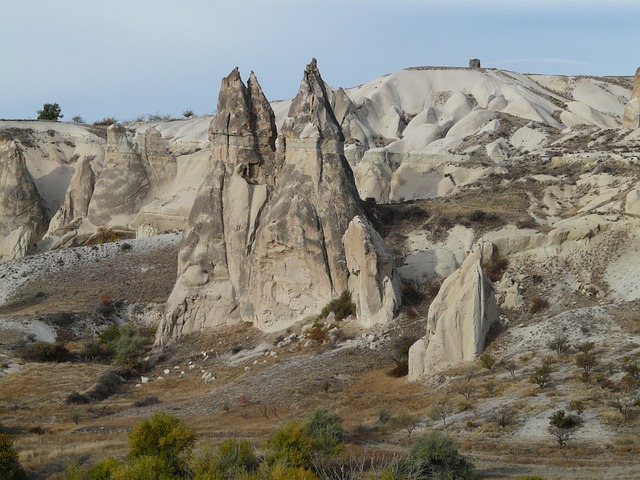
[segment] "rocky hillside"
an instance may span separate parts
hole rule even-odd
[[[640,329],[635,311],[640,294],[640,190],[638,110],[640,78],[528,75],[494,69],[421,67],[399,71],[354,88],[331,88],[322,78],[314,60],[305,69],[298,94],[290,101],[269,102],[252,71],[245,83],[237,69],[222,81],[215,117],[128,125],[90,126],[54,122],[0,121],[0,302],[0,347],[15,360],[14,347],[29,340],[84,339],[114,321],[133,320],[157,326],[156,347],[166,358],[149,377],[156,378],[173,362],[195,361],[196,349],[211,350],[210,335],[236,335],[246,356],[223,356],[214,368],[243,373],[237,381],[231,375],[214,387],[191,378],[203,396],[172,402],[195,416],[222,409],[225,402],[205,400],[211,391],[221,399],[250,393],[256,403],[272,404],[293,398],[302,408],[319,399],[303,397],[326,375],[347,392],[371,379],[367,364],[380,375],[397,361],[407,363],[409,379],[389,380],[371,396],[354,401],[364,413],[376,416],[385,389],[398,403],[409,402],[422,418],[419,428],[431,426],[424,411],[447,405],[443,425],[481,461],[489,463],[495,446],[516,445],[501,461],[519,465],[529,446],[546,442],[549,412],[583,401],[585,425],[575,434],[586,451],[570,453],[586,478],[635,478],[624,448],[637,421],[631,416],[617,417],[612,405],[626,403],[633,412],[640,394],[622,369],[640,358]],[[625,468],[610,477],[585,472],[598,449],[607,448]],[[347,291],[354,303],[354,313],[345,321],[318,317],[324,306]],[[577,354],[595,352],[599,362],[581,378],[574,370]],[[553,357],[552,380],[538,387],[528,380]],[[494,429],[492,417],[503,406],[513,414],[509,429]],[[107,296],[119,305],[111,318],[94,315]],[[465,396],[469,409],[453,407],[468,380],[476,393]],[[413,344],[406,359],[398,358],[397,339]],[[483,353],[504,367],[478,368]],[[556,351],[548,345],[564,337],[568,348]],[[326,335],[313,339],[307,335],[313,328]],[[352,407],[335,400],[345,415]],[[301,387],[282,387],[287,378]]]

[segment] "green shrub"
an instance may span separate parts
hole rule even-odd
[[[99,344],[103,345],[105,349],[101,352],[105,355],[113,355],[116,364],[135,368],[141,367],[142,359],[146,354],[153,341],[154,332],[151,328],[137,326],[133,324],[127,324],[119,328],[117,325],[112,325],[102,332],[99,337]]]
[[[127,460],[112,472],[112,480],[175,480],[176,476],[172,473],[172,466],[163,457],[154,455],[143,455]]]
[[[104,360],[109,359],[113,353],[105,344],[98,341],[90,341],[85,344],[81,354],[83,358],[87,361],[91,361]]]
[[[256,472],[240,475],[237,480],[319,480],[319,477],[312,471],[303,467],[293,467],[280,462],[273,464],[263,463]],[[194,480],[217,480],[219,479],[197,478]]]
[[[211,443],[206,443],[200,446],[193,458],[190,465],[197,479],[225,479],[236,478],[241,475],[256,469],[258,465],[258,460],[252,445],[247,440],[240,440],[228,439],[217,447]]]
[[[550,426],[562,429],[569,429],[577,427],[581,423],[579,417],[570,414],[566,414],[564,410],[560,409],[553,412],[551,416],[549,417],[550,421]]]
[[[338,298],[330,301],[321,311],[320,318],[325,318],[332,312],[334,312],[336,320],[342,320],[346,318],[350,315],[355,315],[356,311],[356,306],[351,300],[351,295],[346,289]]]
[[[135,472],[142,471],[147,465],[151,465],[149,458],[162,462],[169,470],[175,474],[179,474],[185,471],[188,457],[195,443],[196,432],[173,415],[157,412],[150,418],[135,426],[129,436],[129,442],[130,450],[129,457],[133,459],[139,459],[140,465],[135,467]],[[137,477],[116,477],[130,480]],[[161,479],[165,477],[148,477]]]
[[[113,124],[117,124],[118,122],[117,118],[111,117],[104,117],[102,120],[94,122],[93,125],[96,126],[109,126]]]
[[[274,465],[280,463],[295,468],[310,465],[312,457],[312,440],[308,434],[303,423],[299,421],[289,421],[279,428],[266,443],[266,447],[268,451],[265,457],[265,461],[270,465]]]
[[[119,466],[119,463],[117,459],[110,457],[102,460],[96,464],[89,470],[88,475],[88,480],[112,480],[114,472],[116,471]]]
[[[114,341],[117,340],[120,335],[119,325],[115,324],[112,324],[99,334],[98,339],[99,342],[104,345],[108,345]]]
[[[496,361],[494,357],[487,353],[484,353],[480,355],[479,360],[481,366],[486,369],[491,370],[496,363]]]
[[[329,457],[337,455],[344,447],[344,443],[346,436],[342,426],[342,418],[324,407],[319,407],[308,416],[305,421],[305,428],[307,433],[312,439],[312,447],[314,454],[323,457]]]
[[[427,478],[447,480],[469,480],[474,478],[474,469],[472,464],[464,457],[459,454],[456,446],[451,438],[442,433],[433,431],[427,434],[415,442],[411,449],[407,462],[409,468],[413,471],[417,471],[422,474]]]
[[[13,447],[13,444],[9,435],[0,433],[0,478],[4,480],[21,480],[26,478],[25,473],[20,464],[19,460],[19,456],[17,452]]]

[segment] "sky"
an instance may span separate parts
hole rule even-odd
[[[122,121],[149,114],[180,116],[187,108],[199,115],[214,113],[221,79],[237,66],[245,80],[253,69],[269,100],[292,98],[296,94],[305,65],[315,56],[324,80],[333,87],[352,87],[400,69],[415,66],[467,66],[470,58],[480,58],[483,66],[528,73],[572,75],[633,75],[640,62],[637,50],[640,43],[640,0],[269,0],[0,0],[0,119],[34,119],[44,103],[59,103],[66,121],[79,114],[88,123],[110,116]]]

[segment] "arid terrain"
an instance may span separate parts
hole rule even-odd
[[[31,177],[45,227],[14,224],[15,205],[0,204],[0,366],[0,430],[10,433],[30,479],[58,478],[68,463],[92,464],[106,456],[124,456],[131,427],[157,410],[172,413],[197,430],[200,440],[247,439],[259,449],[284,420],[302,418],[322,404],[343,417],[349,456],[385,456],[406,452],[413,440],[431,429],[447,432],[476,467],[479,479],[497,479],[536,475],[549,479],[640,479],[638,428],[640,424],[640,256],[640,209],[639,130],[630,125],[633,77],[545,77],[488,69],[417,68],[400,71],[352,89],[333,89],[311,78],[316,63],[307,67],[299,95],[291,101],[258,104],[254,79],[241,91],[233,72],[223,83],[217,119],[208,117],[105,128],[53,122],[0,122],[4,164],[22,157],[11,170]],[[475,337],[448,344],[477,317],[470,306],[446,327],[434,325],[429,306],[440,303],[451,312],[463,306],[446,301],[447,282],[477,248],[486,252],[478,273],[491,287],[477,302],[484,313],[493,301],[498,315],[489,323],[478,317]],[[125,365],[87,354],[89,346],[112,324],[134,324],[158,332],[148,338],[143,362]],[[319,316],[327,299],[337,298],[342,281],[361,314],[340,320]],[[37,341],[63,344],[71,354],[62,361],[37,361],[24,352]],[[550,425],[550,416],[561,409],[582,419],[562,446]],[[107,371],[122,377],[109,395],[83,403],[69,400],[74,394],[90,396]],[[366,219],[363,257],[344,235],[354,215]],[[451,349],[443,356],[410,354],[407,349],[423,337],[430,348]],[[316,257],[285,255],[299,239],[315,253],[317,237],[324,243]],[[129,169],[144,179],[119,184],[117,196],[109,192],[111,180]],[[339,266],[377,252],[372,269]],[[426,373],[408,381],[408,364],[419,363]],[[320,103],[325,108],[314,122],[303,108]],[[235,122],[250,129],[250,134],[231,132]],[[297,302],[309,294],[312,307],[299,308]],[[313,197],[314,213],[297,195]],[[319,139],[309,135],[309,125],[319,128]],[[330,183],[345,186],[338,197]],[[277,130],[287,149],[270,135]],[[310,159],[324,164],[317,174]],[[395,281],[401,294],[392,302]],[[480,348],[467,358],[468,345]],[[296,276],[298,266],[311,278]],[[382,319],[389,304],[394,312]]]

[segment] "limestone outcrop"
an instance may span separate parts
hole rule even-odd
[[[2,243],[3,257],[9,257],[24,256],[33,244],[46,230],[47,220],[44,208],[33,179],[26,166],[25,159],[15,142],[10,142],[0,153],[0,239],[7,239],[7,243]]]
[[[240,320],[250,321],[264,331],[280,330],[319,312],[330,300],[349,289],[358,306],[359,318],[367,325],[391,320],[399,302],[399,289],[393,258],[378,235],[364,217],[351,170],[344,156],[344,137],[314,59],[307,67],[298,93],[284,122],[276,151],[277,134],[274,113],[252,72],[245,87],[237,69],[222,81],[216,116],[210,124],[211,162],[209,171],[197,194],[184,235],[179,255],[178,280],[168,302],[168,314],[158,330],[157,342],[161,344],[183,333]],[[348,233],[349,223],[355,224]]]
[[[478,244],[457,270],[444,281],[438,294],[431,305],[427,316],[426,335],[411,346],[409,353],[409,381],[415,381],[426,373],[436,371],[466,361],[474,360],[484,349],[486,335],[491,325],[498,317],[495,298],[492,285],[482,270],[483,256],[483,246]]]
[[[623,119],[622,123],[625,128],[636,128],[640,127],[640,66],[636,71],[634,79],[634,86],[628,104],[625,106]]]

